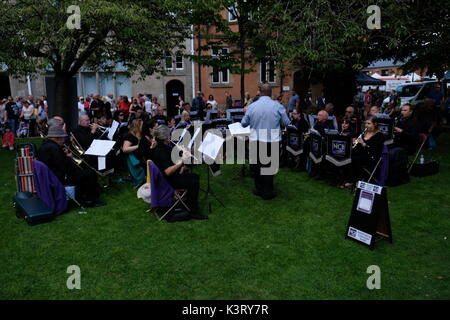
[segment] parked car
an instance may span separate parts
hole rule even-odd
[[[423,82],[413,83],[409,83],[400,85],[395,89],[400,99],[402,105],[408,103],[414,106],[425,101],[425,99],[434,87],[439,81],[425,81]]]

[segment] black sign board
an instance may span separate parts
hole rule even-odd
[[[314,130],[310,130],[310,137],[309,135],[310,143],[310,151],[309,156],[315,164],[321,163],[323,155],[322,144],[322,137],[318,132]]]
[[[388,145],[393,143],[393,134],[394,120],[389,117],[389,115],[383,114],[376,114],[375,116],[377,117],[378,121],[378,127],[381,133],[382,132],[385,136],[385,144]]]
[[[293,125],[289,125],[287,128],[286,133],[287,135],[286,150],[295,156],[299,155],[304,152],[303,151],[303,134]]]
[[[335,165],[339,167],[346,165],[351,163],[351,158],[352,142],[350,136],[345,136],[333,134],[326,134],[327,143],[327,147],[325,159]]]
[[[354,200],[352,210],[346,231],[345,238],[349,238],[367,246],[372,250],[374,249],[375,241],[379,239],[386,238],[392,243],[392,236],[386,188],[361,181],[358,181],[357,190]]]

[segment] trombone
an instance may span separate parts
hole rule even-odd
[[[100,172],[93,167],[86,161],[82,158],[86,151],[84,150],[78,141],[73,134],[74,133],[70,133],[71,146],[64,145],[72,154],[72,161],[80,168],[82,168],[81,165],[84,164],[90,169],[94,171],[97,175],[102,176],[103,176]]]

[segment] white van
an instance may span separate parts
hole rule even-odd
[[[428,95],[433,89],[438,82],[439,81],[423,81],[425,82],[409,83],[401,85],[396,88],[396,92],[401,100],[401,105],[408,103],[414,106],[425,101],[425,99]]]

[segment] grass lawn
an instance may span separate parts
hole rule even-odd
[[[16,218],[11,199],[16,189],[14,178],[14,152],[0,151],[0,182],[2,186],[0,217],[1,242],[0,251],[0,299],[322,299],[450,299],[450,133],[445,133],[438,141],[440,147],[424,155],[440,161],[440,173],[434,176],[412,179],[411,183],[387,190],[394,243],[385,240],[377,243],[374,251],[344,237],[353,200],[352,193],[309,178],[307,174],[281,169],[275,180],[279,197],[266,203],[252,194],[253,180],[249,178],[232,179],[241,166],[222,166],[222,175],[212,178],[212,188],[227,205],[223,208],[213,202],[213,212],[207,221],[193,221],[174,223],[160,222],[146,211],[148,205],[136,197],[136,191],[128,183],[116,183],[100,197],[108,206],[88,210],[88,214],[82,215],[74,208],[52,222],[32,227]],[[66,271],[71,264],[81,268],[81,290],[68,290],[65,284],[69,275]],[[369,290],[366,286],[369,265],[378,265],[381,270],[381,290]],[[200,168],[195,171],[202,175],[202,186],[206,186],[205,170]],[[201,206],[206,213],[207,205],[201,200]]]

